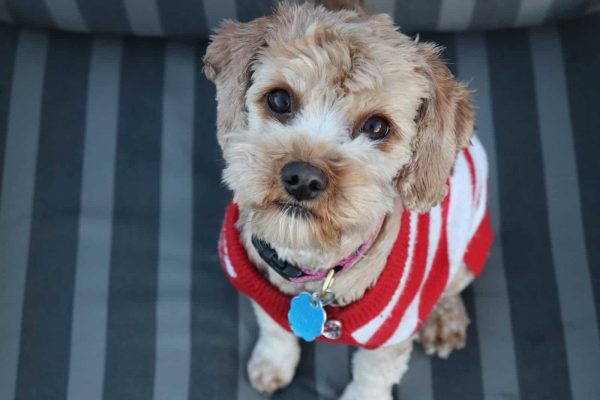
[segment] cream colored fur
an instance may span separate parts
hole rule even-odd
[[[398,32],[387,15],[366,16],[360,7],[360,1],[331,1],[332,12],[320,6],[283,4],[273,15],[245,23],[226,21],[213,38],[204,60],[204,73],[216,84],[218,105],[217,115],[218,137],[226,164],[223,177],[240,209],[238,227],[250,259],[280,291],[289,294],[317,290],[322,283],[293,284],[283,279],[264,264],[250,243],[251,235],[257,235],[272,245],[284,260],[309,268],[324,269],[348,255],[384,221],[383,227],[374,245],[360,262],[336,280],[333,287],[339,306],[359,300],[378,279],[398,233],[401,213],[404,207],[424,213],[443,200],[457,153],[467,145],[473,131],[473,115],[469,91],[453,77],[438,57],[439,50],[432,44],[418,42]],[[248,365],[248,372],[252,385],[261,392],[270,393],[290,383],[299,358],[299,346],[296,338],[277,324],[256,305],[260,336]],[[391,386],[399,382],[406,369],[412,345],[413,339],[400,344],[372,351],[358,350],[353,361],[353,379],[341,399],[391,399]],[[428,353],[447,356],[452,349],[463,347],[468,319],[458,294],[472,278],[465,268],[452,284],[421,333],[421,340]],[[327,190],[316,199],[302,204],[311,216],[304,218],[286,214],[277,204],[291,200],[280,182],[280,169],[290,161],[307,161],[323,170],[330,180]],[[282,122],[271,115],[264,98],[273,89],[284,89],[292,94],[295,108],[289,120]],[[372,141],[357,129],[371,115],[379,115],[388,119],[392,132],[384,141]]]

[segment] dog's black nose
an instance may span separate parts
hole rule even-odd
[[[322,170],[307,162],[296,161],[286,164],[281,171],[281,179],[286,191],[298,201],[311,200],[319,196],[325,189],[328,183],[328,179],[326,174]]]

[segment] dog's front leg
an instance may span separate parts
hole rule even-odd
[[[413,339],[410,339],[398,345],[384,347],[374,350],[359,349],[354,355],[352,373],[354,378],[346,388],[340,400],[392,400],[392,389],[393,385],[399,383],[403,375],[407,369],[411,351]]]
[[[252,302],[260,329],[259,338],[254,348],[247,367],[249,379],[253,387],[258,391],[265,394],[270,394],[288,385],[292,380],[300,355],[300,348],[296,337],[282,328],[259,306]]]

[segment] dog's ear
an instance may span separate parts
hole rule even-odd
[[[456,80],[446,66],[439,59],[440,49],[428,43],[418,45],[426,60],[424,67],[418,71],[424,75],[430,86],[428,96],[423,100],[415,118],[417,133],[412,143],[412,158],[408,165],[401,170],[397,182],[399,192],[405,206],[418,212],[426,212],[444,199],[447,193],[447,180],[452,172],[457,154],[469,144],[474,128],[474,122],[471,93],[464,85]]]
[[[251,80],[251,63],[261,46],[265,45],[265,35],[270,21],[269,17],[262,17],[247,23],[243,23],[229,20],[224,22],[212,37],[203,60],[203,71],[207,79],[215,83],[217,91],[217,127],[219,144],[223,147],[223,136],[225,132],[244,128],[247,122],[247,117],[245,107],[245,94]]]

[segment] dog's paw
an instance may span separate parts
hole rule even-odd
[[[293,378],[295,370],[299,360],[300,352],[299,346],[296,341],[283,344],[279,342],[264,340],[259,340],[256,345],[247,366],[248,377],[253,388],[263,394],[270,395],[276,391],[287,386]]]
[[[366,400],[364,399],[373,400],[392,400],[393,398],[391,390],[387,389],[383,390],[379,390],[372,386],[361,384],[353,380],[346,388],[343,393],[339,400]]]
[[[428,355],[436,355],[444,359],[448,357],[453,350],[461,349],[465,346],[466,340],[466,331],[470,321],[467,315],[462,299],[459,294],[442,299],[431,314],[418,335],[422,345]]]

